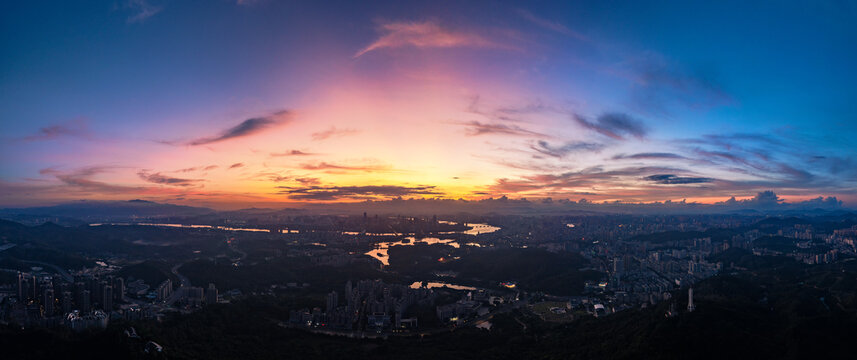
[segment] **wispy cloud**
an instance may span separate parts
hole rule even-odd
[[[176,170],[172,172],[180,173],[184,173],[200,171],[207,171],[212,170],[218,168],[218,166],[216,165],[211,165],[207,166],[199,166],[184,168],[177,170]]]
[[[243,163],[235,163],[231,165],[230,165],[227,170],[229,170],[243,167],[246,165]]]
[[[75,189],[75,190],[101,194],[106,193],[112,194],[121,193],[130,193],[140,191],[142,188],[111,184],[93,179],[97,175],[108,172],[116,168],[109,166],[90,166],[68,171],[62,171],[55,168],[46,168],[39,171],[40,175],[46,175],[53,176],[64,185]]]
[[[657,174],[644,177],[644,180],[660,184],[674,185],[679,184],[688,184],[707,183],[715,181],[711,178],[701,177],[684,177],[671,174]]]
[[[382,165],[357,165],[353,166],[345,165],[341,165],[325,162],[321,162],[317,163],[311,163],[303,164],[299,167],[304,170],[321,171],[328,171],[339,172],[348,171],[371,172],[378,172],[389,171],[392,169],[388,166]]]
[[[575,113],[572,117],[577,123],[585,128],[589,129],[608,137],[618,140],[623,140],[628,136],[632,136],[641,139],[645,137],[647,133],[647,128],[641,121],[623,113],[613,112],[603,114],[599,116],[594,120],[589,120],[581,115]]]
[[[151,173],[146,170],[140,170],[137,174],[140,178],[148,182],[157,184],[175,186],[191,186],[197,184],[203,180],[197,179],[188,179],[172,177],[163,175],[160,173]]]
[[[279,157],[298,156],[306,156],[319,155],[314,153],[309,153],[299,150],[290,150],[280,153],[270,153],[270,156],[275,157]]]
[[[139,23],[159,13],[164,8],[150,4],[148,0],[130,0],[125,3],[125,8],[129,9],[134,13],[126,19],[126,23]]]
[[[619,154],[612,157],[613,160],[632,159],[638,160],[645,159],[657,160],[660,159],[665,160],[686,159],[686,157],[678,154],[672,153],[650,152],[648,153],[622,154]]]
[[[542,28],[553,31],[557,33],[581,40],[586,40],[586,37],[579,33],[572,30],[566,26],[558,22],[550,20],[537,16],[528,10],[518,9],[517,12],[522,18]]]
[[[71,121],[41,128],[34,134],[19,139],[22,141],[33,141],[52,140],[63,137],[71,137],[87,139],[92,139],[92,134],[85,119],[78,119]]]
[[[287,195],[290,199],[297,200],[310,200],[325,201],[347,199],[364,199],[382,197],[399,197],[413,195],[440,195],[441,193],[436,190],[434,186],[413,186],[382,185],[378,186],[317,186],[299,187],[279,186],[280,193]]]
[[[735,100],[732,96],[717,79],[716,73],[712,70],[704,71],[700,70],[692,71],[668,59],[663,55],[653,52],[646,52],[625,63],[628,69],[620,70],[629,73],[635,86],[632,90],[632,103],[641,110],[656,114],[668,114],[674,105],[680,105],[693,108],[707,108],[734,104]]]
[[[536,174],[525,176],[519,179],[513,179],[501,178],[488,188],[497,193],[514,193],[532,191],[542,192],[547,191],[579,191],[583,189],[591,189],[595,187],[606,189],[615,186],[625,187],[638,182],[641,177],[671,172],[676,173],[682,172],[686,173],[686,170],[664,167],[629,167],[605,170],[600,165],[575,171],[566,172],[561,174]]]
[[[369,45],[357,52],[353,58],[357,58],[369,52],[387,48],[396,48],[409,46],[419,48],[446,48],[469,47],[494,48],[510,48],[474,32],[448,28],[434,21],[422,21],[420,22],[390,22],[379,24],[378,31],[382,35]]]
[[[531,149],[537,151],[538,153],[554,157],[560,158],[572,153],[583,152],[596,152],[602,150],[605,146],[604,144],[596,143],[575,141],[573,142],[568,142],[559,146],[552,145],[546,141],[541,140],[536,143],[537,144],[531,145]]]
[[[466,127],[466,135],[470,136],[491,135],[506,135],[517,136],[540,137],[546,137],[546,135],[520,127],[521,126],[514,125],[491,123],[484,123],[477,121],[472,121],[459,124]]]
[[[336,127],[332,127],[329,129],[313,133],[311,136],[314,141],[319,141],[327,139],[333,137],[340,137],[352,135],[356,134],[360,132],[360,130],[352,129],[337,129]]]
[[[226,129],[216,136],[199,138],[189,141],[183,144],[194,146],[211,144],[242,137],[253,135],[278,125],[284,124],[292,119],[292,114],[288,111],[281,111],[267,116],[252,118],[248,119],[233,127]],[[175,144],[175,142],[165,142],[171,144]]]

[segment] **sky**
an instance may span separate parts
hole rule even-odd
[[[857,205],[857,32],[857,1],[773,2],[507,1],[402,1],[116,0],[76,2],[54,1],[3,2],[0,6],[0,193],[0,207],[48,205],[75,200],[146,200],[221,208],[412,198],[484,199],[497,197],[632,202],[679,201],[710,203],[751,198],[770,189],[787,202],[834,196],[848,205]]]

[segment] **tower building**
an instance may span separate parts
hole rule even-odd
[[[688,291],[688,306],[687,308],[688,312],[692,312],[695,310],[695,306],[693,300],[693,289],[691,286]]]

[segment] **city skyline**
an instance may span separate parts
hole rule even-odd
[[[857,124],[852,96],[857,78],[854,22],[857,12],[854,2],[758,5],[737,2],[665,4],[575,2],[519,4],[500,2],[436,3],[289,3],[270,1],[179,2],[137,0],[78,3],[20,3],[3,5],[1,42],[6,51],[0,77],[0,207],[48,205],[76,200],[147,200],[222,209],[401,198],[513,198],[637,202],[689,201],[708,204],[754,198],[769,190],[789,203],[833,196],[848,206],[857,205]]]

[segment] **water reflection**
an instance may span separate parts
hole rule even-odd
[[[376,243],[374,249],[365,254],[368,255],[382,262],[383,265],[389,265],[388,251],[391,246],[411,246],[417,243],[430,245],[439,244],[448,245],[457,248],[461,246],[453,239],[425,238],[419,240],[413,237],[407,237],[402,240],[394,242],[382,242]]]
[[[246,228],[240,228],[221,226],[204,225],[182,224],[154,223],[93,223],[88,226],[149,226],[162,227],[185,228],[202,228],[223,230],[230,231],[264,232],[272,232],[268,229]],[[283,230],[284,234],[287,231],[292,232],[292,230]],[[293,232],[298,232],[295,229]]]
[[[448,234],[461,233],[471,235],[477,235],[490,233],[495,232],[502,228],[494,226],[488,224],[476,223],[463,223],[464,225],[470,227],[470,229],[465,231],[440,232],[442,234]],[[452,225],[456,225],[456,222],[439,220],[438,223],[448,224]]]
[[[407,237],[402,240],[394,242],[380,242],[375,244],[375,248],[365,254],[379,260],[385,266],[389,265],[389,258],[388,251],[391,246],[410,246],[416,243],[427,244],[427,245],[440,244],[448,245],[456,248],[460,248],[461,244],[452,239],[428,238],[417,239],[414,237]],[[459,233],[473,235],[485,234],[500,230],[500,227],[492,226],[487,224],[465,223],[465,225],[472,228],[466,231],[448,232],[443,232],[439,234],[452,234]],[[464,243],[465,246],[471,246],[480,247],[483,245],[473,242]],[[439,223],[450,224],[456,224],[455,222],[445,221],[438,221]]]
[[[385,265],[389,265],[388,250],[391,246],[408,246],[417,243],[432,245],[435,244],[442,244],[458,248],[462,245],[452,239],[428,238],[417,239],[412,236],[395,242],[381,242],[376,244],[374,249],[365,254],[381,261]],[[269,229],[247,228],[241,228],[221,226],[205,225],[158,223],[93,223],[88,226],[131,226],[135,225],[142,226],[171,227],[175,228],[206,229],[213,229],[231,231],[260,232],[273,232]],[[442,232],[440,234],[459,234],[477,235],[491,233],[499,230],[502,228],[487,224],[473,223],[463,223],[471,229],[464,231]],[[401,236],[404,234],[396,233],[364,233],[348,231],[343,231],[342,234],[347,235],[392,236]],[[299,230],[287,229],[276,230],[277,233],[290,234],[299,233]],[[483,245],[473,242],[464,243],[465,246],[481,247]],[[457,223],[449,221],[437,221],[440,223],[456,225]]]
[[[478,289],[474,287],[452,284],[441,282],[415,282],[410,285],[410,289],[417,289],[421,288],[425,285],[424,287],[429,289],[436,288],[441,288],[446,287],[455,290],[461,290],[474,291]]]

